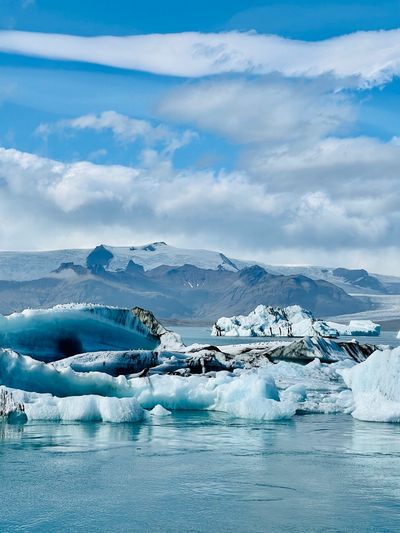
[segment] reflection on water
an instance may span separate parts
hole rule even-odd
[[[343,415],[315,415],[299,416],[287,421],[257,423],[230,418],[219,413],[187,412],[136,424],[31,423],[24,426],[0,424],[0,531],[202,531],[400,531],[400,430],[397,425],[364,423]]]

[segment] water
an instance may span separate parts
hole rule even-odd
[[[128,531],[185,532],[235,531],[244,532],[396,532],[400,530],[400,427],[395,425],[357,422],[347,415],[319,415],[297,416],[289,421],[256,423],[229,418],[221,414],[198,412],[181,412],[168,417],[134,425],[33,423],[22,426],[0,425],[0,531],[62,532],[124,532]]]
[[[272,341],[287,340],[292,342],[298,339],[295,338],[283,337],[219,337],[211,336],[211,328],[207,327],[200,327],[182,326],[172,328],[182,336],[183,342],[188,345],[194,343],[205,343],[217,346],[236,344],[242,344]],[[370,336],[359,336],[355,337],[360,343],[379,344],[387,344],[394,347],[396,346],[400,346],[400,339],[396,339],[397,331],[382,331],[380,336],[376,337]],[[350,340],[354,337],[341,337],[340,340]]]

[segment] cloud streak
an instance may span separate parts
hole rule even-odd
[[[356,79],[360,86],[382,85],[400,74],[400,29],[385,31],[358,32],[321,41],[312,42],[287,39],[274,35],[266,35],[249,32],[202,33],[190,32],[170,34],[154,34],[123,36],[106,36],[86,37],[69,35],[11,31],[0,31],[0,51],[10,53],[59,60],[78,61],[169,76],[176,76],[192,78],[229,73],[249,73],[261,75],[277,72],[288,77],[304,77],[311,78],[331,74],[348,85],[354,84]]]

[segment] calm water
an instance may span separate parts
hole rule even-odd
[[[199,327],[184,326],[180,327],[173,327],[172,329],[180,334],[183,340],[186,344],[199,343],[207,343],[218,346],[241,343],[253,343],[270,341],[285,340],[293,341],[297,338],[275,337],[217,337],[211,336],[209,327]],[[366,336],[361,336],[355,337],[360,343],[383,344],[387,344],[393,346],[400,346],[400,339],[396,338],[398,332],[383,331],[380,336],[376,337]],[[351,340],[353,337],[343,337],[339,340]]]
[[[186,412],[136,425],[89,424],[28,424],[22,427],[5,425],[0,427],[0,531],[71,532],[183,531],[304,532],[400,532],[400,427],[395,425],[357,422],[347,415],[319,415],[297,416],[291,421],[263,423],[235,420],[219,414]]]

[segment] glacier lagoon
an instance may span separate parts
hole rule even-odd
[[[241,419],[216,411],[174,411],[167,416],[146,417],[136,423],[54,422],[29,421],[25,425],[0,423],[0,531],[209,531],[398,531],[400,527],[400,437],[398,424],[360,422],[345,414],[297,414],[288,420],[256,422],[250,417]],[[207,328],[181,328],[180,332],[185,342],[200,342],[214,344],[235,344],[245,339],[212,337]],[[395,333],[383,333],[379,341],[393,345],[400,344]],[[253,337],[248,342],[260,340]]]
[[[176,412],[166,417],[156,417],[139,424],[65,423],[31,423],[24,425],[0,424],[0,530],[41,532],[66,531],[82,532],[101,531],[157,531],[164,532],[187,531],[240,531],[263,532],[268,531],[347,532],[400,531],[400,429],[398,425],[361,422],[345,415],[318,415],[296,416],[290,420],[260,423],[232,418],[220,413],[192,412]]]

